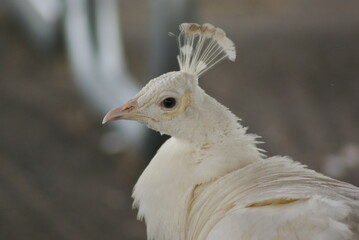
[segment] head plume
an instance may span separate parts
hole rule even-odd
[[[179,27],[180,33],[178,37],[179,53],[177,57],[181,71],[191,73],[199,77],[199,76],[224,59],[227,58],[232,61],[234,61],[236,57],[236,53],[234,43],[228,38],[223,30],[208,23],[201,25],[193,23],[182,23]]]

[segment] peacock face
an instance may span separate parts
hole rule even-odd
[[[136,120],[145,124],[149,127],[162,133],[181,138],[187,138],[191,139],[195,131],[202,128],[202,134],[207,135],[203,126],[203,122],[208,120],[213,116],[202,117],[214,103],[209,100],[203,104],[203,100],[206,96],[204,92],[198,85],[198,77],[224,59],[235,60],[236,56],[235,48],[233,42],[228,38],[223,30],[210,24],[202,24],[184,23],[180,25],[180,33],[177,38],[179,47],[179,54],[177,57],[181,71],[167,73],[152,80],[131,100],[126,103],[122,106],[111,111],[104,118],[103,123],[114,120],[123,119]]]
[[[171,72],[160,76],[152,80],[132,99],[120,107],[114,109],[106,115],[103,121],[104,123],[109,121],[123,119],[132,120],[136,120],[159,132],[170,135],[176,135],[175,132],[181,130],[181,124],[186,117],[185,111],[186,111],[193,101],[194,93],[198,87],[197,79],[194,75],[181,72]]]

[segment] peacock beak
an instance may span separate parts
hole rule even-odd
[[[132,99],[123,105],[119,107],[113,109],[106,114],[102,122],[103,124],[110,121],[117,120],[122,120],[120,119],[129,120],[137,120],[143,115],[138,112],[138,104],[136,100],[137,99]]]

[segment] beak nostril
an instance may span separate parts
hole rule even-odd
[[[133,106],[128,106],[124,108],[123,111],[129,111],[133,109],[135,107]]]
[[[137,106],[138,106],[136,99],[134,99],[129,101],[123,105],[117,108],[113,109],[109,112],[106,115],[103,120],[103,123],[109,122],[110,121],[123,119],[132,120],[137,120],[139,116],[139,114],[137,110]]]

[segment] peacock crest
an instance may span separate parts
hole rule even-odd
[[[181,71],[191,73],[199,77],[202,74],[218,63],[226,58],[232,61],[236,60],[236,52],[234,44],[229,38],[227,38],[225,33],[221,28],[217,28],[208,23],[201,25],[193,23],[182,23],[179,27],[180,33],[177,38],[179,47],[179,54],[177,57]]]

